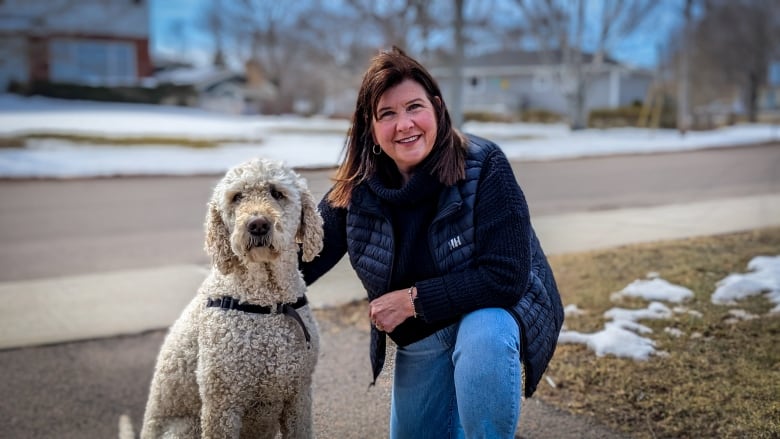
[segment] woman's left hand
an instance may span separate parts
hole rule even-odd
[[[414,316],[414,309],[409,297],[408,289],[402,289],[389,292],[370,302],[369,305],[369,317],[378,330],[390,333],[399,325],[408,318]]]

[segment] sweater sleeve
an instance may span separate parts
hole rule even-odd
[[[301,269],[306,285],[310,285],[336,265],[346,252],[347,248],[346,233],[346,209],[333,207],[327,200],[328,194],[326,194],[318,205],[319,212],[323,219],[323,248],[319,255],[309,262],[305,262],[299,257],[299,268]]]
[[[475,244],[474,264],[468,269],[415,283],[416,285],[424,319],[429,322],[453,318],[477,309],[492,307],[510,307],[516,304],[526,289],[531,269],[530,217],[526,201],[507,159],[501,150],[497,149],[486,158],[481,174],[474,208]]]

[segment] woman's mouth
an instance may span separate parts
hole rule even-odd
[[[421,136],[422,135],[414,135],[416,136],[412,136],[397,140],[397,143],[406,144],[412,143],[418,140]]]

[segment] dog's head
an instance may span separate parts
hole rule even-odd
[[[216,267],[224,274],[231,272],[240,264],[255,263],[275,260],[284,252],[298,252],[298,243],[302,244],[303,260],[310,261],[322,250],[322,220],[316,209],[315,203],[304,179],[289,168],[280,163],[263,159],[255,159],[231,168],[216,186],[209,204],[209,211],[206,218],[206,249]]]

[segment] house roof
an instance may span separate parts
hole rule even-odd
[[[192,85],[198,88],[207,88],[217,83],[234,79],[240,75],[234,72],[224,69],[211,66],[203,67],[179,67],[160,71],[155,73],[155,77],[159,82],[176,84],[177,85]]]
[[[561,51],[536,51],[509,50],[482,54],[468,57],[464,61],[464,75],[509,75],[534,73],[540,69],[559,68],[563,63],[563,55]],[[594,62],[596,58],[593,53],[582,53],[584,68],[590,71],[609,71],[616,70],[638,73],[643,72],[643,69],[639,69],[622,64],[607,56],[599,63]],[[448,77],[452,75],[451,61],[447,60],[442,62],[434,63],[431,69],[431,73],[439,77]]]
[[[197,90],[203,92],[210,92],[227,84],[232,84],[241,88],[246,95],[261,98],[265,98],[272,96],[276,93],[276,88],[270,83],[265,81],[261,84],[252,86],[247,83],[246,75],[223,68],[211,66],[205,66],[201,67],[176,67],[169,69],[164,69],[155,73],[154,79],[159,83],[171,83],[177,85],[191,85]]]
[[[561,64],[563,60],[563,53],[561,50],[551,51],[535,51],[513,50],[488,53],[466,58],[464,65],[467,67],[499,67],[522,66],[557,65]],[[583,53],[583,63],[592,63],[595,57],[593,53]],[[601,61],[605,64],[609,64],[618,65],[619,63],[613,59],[607,56]]]
[[[148,1],[136,2],[125,0],[6,0],[0,2],[0,34],[9,35],[25,34],[42,35],[94,35],[135,38],[148,38],[150,25]]]

